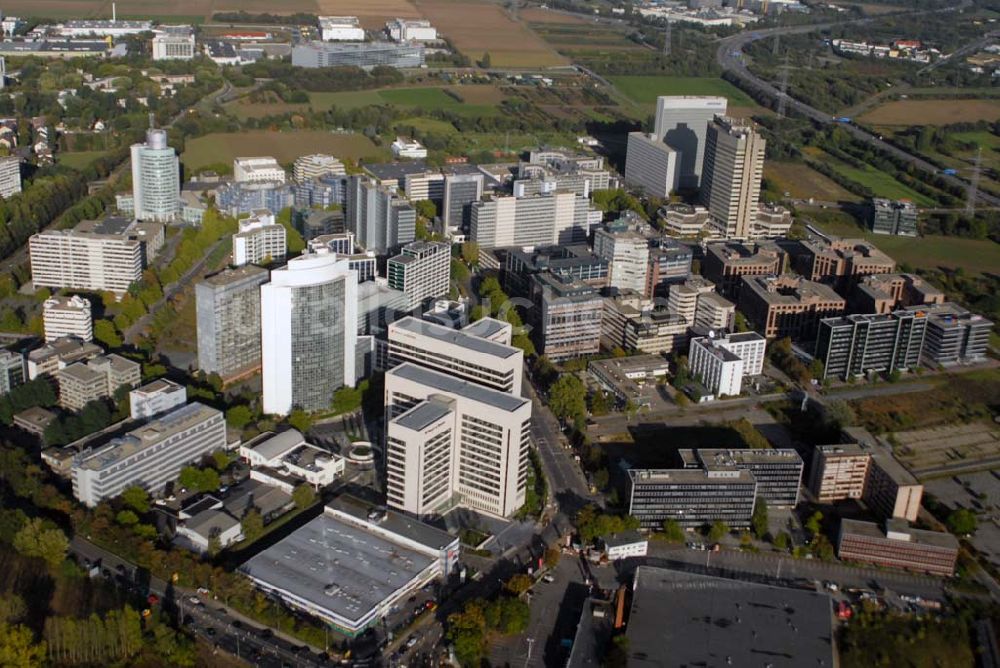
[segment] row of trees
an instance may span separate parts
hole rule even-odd
[[[102,617],[95,613],[86,618],[51,617],[45,620],[43,635],[46,643],[48,659],[61,665],[75,665],[114,662],[130,659],[140,652],[143,646],[141,619],[139,613],[128,605],[119,610],[112,610]]]

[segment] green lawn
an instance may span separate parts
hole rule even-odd
[[[417,107],[423,109],[443,109],[458,113],[482,116],[496,113],[496,107],[492,105],[463,103],[448,95],[439,87],[417,87],[415,88],[398,88],[378,90],[325,93],[310,93],[310,100],[313,107],[323,109],[333,106],[344,109],[353,109],[373,105],[392,104],[401,107]]]
[[[831,158],[824,161],[830,167],[842,175],[854,181],[871,189],[876,196],[892,199],[909,199],[919,206],[933,206],[937,204],[934,200],[908,187],[887,174],[866,165],[863,170]]]
[[[645,76],[622,75],[608,77],[611,82],[625,95],[637,103],[646,104],[655,103],[657,97],[664,95],[714,95],[726,97],[733,107],[752,107],[757,105],[751,98],[734,86],[721,78],[705,77]]]
[[[379,147],[366,137],[359,134],[338,134],[317,130],[301,130],[280,132],[254,131],[231,133],[213,133],[192,139],[187,141],[181,160],[190,172],[208,165],[231,162],[237,156],[267,155],[275,157],[280,163],[291,163],[299,156],[312,152],[325,152],[342,158],[387,160],[389,152],[386,147]]]
[[[66,166],[77,169],[82,169],[86,167],[96,160],[106,155],[108,151],[80,151],[76,152],[58,153],[58,162]]]

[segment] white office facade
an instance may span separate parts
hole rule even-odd
[[[73,336],[85,341],[93,341],[93,333],[92,306],[90,300],[79,295],[75,295],[68,297],[51,297],[43,302],[43,325],[45,341],[50,342],[65,336]]]
[[[22,186],[20,170],[20,158],[16,156],[7,156],[5,157],[0,157],[0,197],[7,198],[22,191]]]
[[[662,96],[657,98],[654,129],[655,138],[665,143],[680,153],[679,166],[679,186],[683,188],[696,188],[700,186],[703,172],[703,163],[708,125],[712,122],[715,116],[726,114],[727,102],[725,97],[703,96]]]
[[[180,178],[178,158],[175,150],[168,145],[166,131],[161,129],[149,129],[147,133],[145,143],[132,145],[131,149],[134,213],[135,219],[143,221],[168,222],[175,219],[180,209]]]
[[[448,295],[450,288],[451,249],[450,243],[418,241],[404,246],[399,255],[389,259],[387,263],[387,277],[389,287],[402,292],[406,295],[406,310],[408,311],[419,306],[429,299]]]
[[[144,265],[143,242],[117,235],[81,233],[74,230],[48,230],[32,236],[29,240],[29,252],[33,284],[37,287],[64,288],[93,291],[109,291],[122,294],[128,291],[130,285],[141,278]]]
[[[355,358],[357,342],[357,273],[349,268],[349,261],[327,251],[295,257],[284,267],[272,271],[270,282],[261,286],[261,325],[263,387],[263,412],[270,414],[286,415],[297,407],[311,412],[328,408],[337,389],[354,385],[357,380]]]
[[[756,376],[762,374],[766,343],[766,338],[754,332],[734,334],[726,338],[700,337],[692,339],[689,354],[689,366],[691,374],[702,378],[703,385],[717,396],[736,396],[740,394],[744,377]]]
[[[609,283],[613,288],[633,290],[641,294],[646,293],[647,274],[649,266],[649,241],[639,233],[631,230],[617,231],[601,228],[595,231],[593,244],[594,254],[609,262]]]
[[[486,249],[509,246],[562,245],[585,240],[589,232],[589,220],[590,204],[587,198],[572,193],[559,192],[551,194],[525,197],[502,196],[471,204],[470,239]]]
[[[233,178],[236,183],[264,183],[279,182],[284,183],[286,179],[286,173],[274,157],[237,157],[233,163]]]
[[[655,134],[650,135],[640,132],[633,132],[628,134],[625,174],[625,181],[634,188],[641,188],[647,195],[660,198],[665,198],[678,189],[680,173],[679,167],[680,153],[669,146],[661,140],[657,139]]]
[[[254,211],[250,218],[239,220],[239,230],[232,238],[232,264],[237,267],[248,264],[263,264],[267,262],[282,262],[287,254],[286,229],[280,224],[276,223],[274,215],[269,211]]]

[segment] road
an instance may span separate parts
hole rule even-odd
[[[825,30],[835,26],[853,23],[868,23],[873,19],[857,19],[857,20],[775,28],[753,31],[744,31],[720,41],[716,54],[717,63],[744,87],[750,90],[757,91],[775,100],[785,98],[786,108],[822,125],[837,123],[830,112],[820,110],[779,91],[773,84],[753,73],[746,66],[743,50],[749,43],[779,35],[801,34]],[[971,183],[961,178],[942,174],[939,167],[920,157],[903,150],[881,139],[877,136],[851,123],[838,123],[839,126],[855,138],[908,163],[920,170],[939,177],[952,186],[968,189]],[[1000,197],[979,190],[976,195],[980,201],[989,205],[1000,205]],[[968,1],[957,6],[920,13],[936,13],[956,11],[971,5]]]

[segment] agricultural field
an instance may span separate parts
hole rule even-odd
[[[1000,119],[1000,99],[938,99],[934,100],[920,99],[898,100],[885,103],[867,112],[858,118],[859,122],[875,126],[947,125],[964,122],[974,122],[982,120],[993,121]]]
[[[32,2],[25,0],[12,0],[4,4],[3,10],[6,14],[30,17],[65,18],[111,18],[111,0],[39,0]],[[117,4],[117,14],[119,18],[141,17],[146,18],[161,17],[196,22],[203,21],[213,10],[213,0],[175,0],[171,2],[162,2],[158,0],[119,0]],[[311,0],[292,0],[287,4],[294,5],[299,2],[311,2]],[[283,11],[296,11],[292,9]]]
[[[192,172],[209,165],[221,163],[229,163],[235,158],[241,156],[266,155],[275,157],[280,163],[290,163],[301,155],[317,152],[329,153],[342,158],[383,160],[388,159],[388,149],[376,146],[372,141],[362,135],[354,134],[337,134],[316,130],[279,132],[257,131],[233,133],[214,133],[188,141],[181,159],[187,171]]]
[[[342,16],[357,16],[363,27],[370,29],[375,29],[384,27],[386,21],[396,17],[405,18],[422,18],[421,12],[408,0],[312,0],[317,7],[316,12],[321,15]],[[282,11],[290,11],[284,8],[284,0],[281,2]]]
[[[547,42],[560,52],[569,55],[579,52],[607,51],[643,51],[643,47],[628,38],[627,34],[620,29],[605,24],[571,23],[531,23],[531,27]]]
[[[747,95],[731,84],[720,78],[704,77],[644,76],[620,75],[607,77],[620,92],[637,104],[649,109],[650,114],[657,97],[663,95],[713,95],[726,97],[729,104],[729,113],[736,116],[758,113],[762,109]]]
[[[845,202],[857,202],[862,201],[860,197],[851,193],[826,176],[810,168],[806,164],[793,162],[765,161],[764,176],[773,185],[773,189],[782,194],[786,192],[794,199],[806,199],[813,198],[820,201]]]
[[[539,7],[532,7],[520,10],[520,18],[532,24],[563,24],[576,25],[589,24],[589,22],[580,15],[560,12],[549,9],[543,9]]]
[[[909,199],[919,206],[932,206],[937,203],[930,198],[910,188],[884,172],[875,169],[868,165],[861,168],[845,163],[822,151],[815,150],[807,151],[807,154],[823,163],[844,177],[869,188],[876,196],[894,199]]]
[[[568,65],[568,61],[554,50],[524,24],[513,20],[500,6],[473,0],[419,0],[416,5],[420,12],[437,27],[439,33],[448,38],[459,51],[475,61],[480,60],[485,53],[489,53],[492,65],[496,67],[530,68]]]

